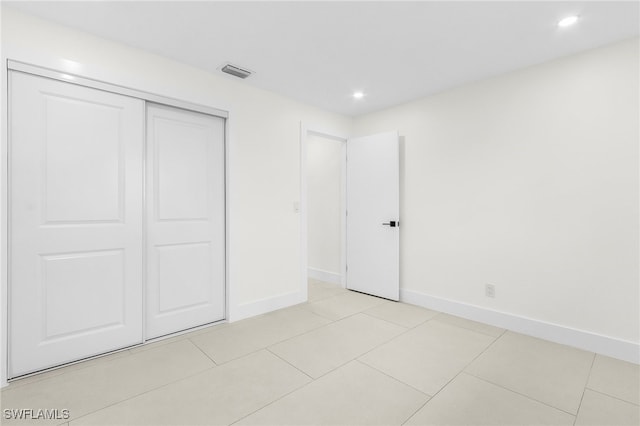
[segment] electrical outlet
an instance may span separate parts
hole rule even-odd
[[[485,284],[485,295],[486,297],[495,298],[495,286],[492,284]]]

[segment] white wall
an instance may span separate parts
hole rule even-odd
[[[230,318],[234,320],[302,301],[300,259],[300,220],[293,206],[300,198],[300,121],[313,122],[319,126],[347,134],[351,124],[350,118],[322,111],[267,91],[257,89],[223,76],[218,76],[174,61],[25,15],[2,5],[2,60],[12,59],[137,89],[230,111],[230,135],[228,155],[228,179],[229,237]],[[2,132],[3,148],[6,154],[6,132]],[[3,87],[6,87],[6,72],[3,71]]]
[[[403,142],[403,169],[401,197],[401,283],[403,299],[514,327],[546,338],[575,341],[569,342],[638,362],[639,310],[638,144],[639,138],[639,48],[637,38],[465,86],[421,100],[357,118],[354,125],[357,136],[398,128]],[[495,299],[484,296],[485,282],[496,285]]]
[[[343,210],[342,201],[342,159],[343,153],[342,146],[343,142],[333,139],[311,134],[307,136],[307,186],[308,190],[307,199],[308,225],[308,266],[310,270],[310,274],[320,272],[317,276],[321,277],[323,272],[329,276],[325,279],[335,278],[331,282],[340,283],[341,268],[342,214]]]

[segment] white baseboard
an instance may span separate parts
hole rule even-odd
[[[328,271],[312,268],[308,268],[308,277],[314,279],[325,282],[341,285],[342,283],[342,277],[340,274]]]
[[[306,302],[305,295],[300,291],[297,291],[257,300],[233,306],[229,310],[229,322],[233,322],[270,312],[275,310],[284,308],[301,303]]]
[[[476,321],[539,338],[593,352],[640,365],[640,345],[635,343],[576,329],[529,318],[492,310],[477,306],[432,296],[411,290],[400,290],[400,301]]]

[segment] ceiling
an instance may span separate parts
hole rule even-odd
[[[281,94],[324,109],[352,116],[370,112],[432,94],[472,81],[478,80],[639,35],[639,1],[509,2],[460,1],[386,2],[303,2],[131,1],[11,2],[3,1],[3,5],[132,46],[156,53],[230,78],[218,70],[223,63],[230,62],[256,72],[244,83]],[[566,28],[557,27],[558,20],[573,13],[581,17],[576,25]],[[363,99],[356,100],[350,95],[357,90],[365,92]]]

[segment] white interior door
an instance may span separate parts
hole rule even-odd
[[[399,300],[399,146],[397,131],[347,140],[347,288],[392,300]]]
[[[161,105],[147,104],[147,218],[148,229],[147,242],[147,337],[152,338],[224,319],[225,280],[225,234],[224,155],[225,119]]]
[[[10,305],[9,376],[13,377],[142,342],[142,265],[143,179],[144,103],[140,100],[17,72],[10,72],[10,106],[11,122],[9,156],[10,160],[10,282],[9,291]]]

